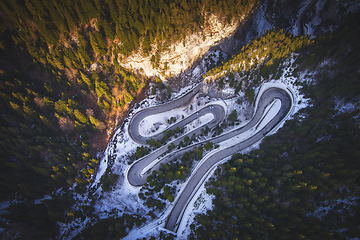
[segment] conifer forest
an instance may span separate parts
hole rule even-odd
[[[109,146],[115,145],[116,136],[129,124],[129,118],[144,99],[156,99],[163,103],[173,100],[175,95],[190,84],[186,77],[205,60],[204,69],[197,81],[215,92],[217,99],[237,99],[236,104],[254,109],[258,89],[265,83],[291,77],[295,79],[292,84],[307,101],[307,105],[291,116],[277,132],[264,138],[259,145],[250,151],[234,154],[226,161],[218,165],[204,185],[206,194],[211,197],[211,207],[196,215],[185,227],[186,234],[158,229],[138,239],[360,239],[360,2],[349,0],[150,0],[0,0],[0,233],[1,239],[121,239],[161,217],[165,211],[180,195],[178,186],[183,186],[194,172],[196,164],[210,152],[222,149],[211,140],[242,123],[240,110],[230,109],[225,121],[214,128],[202,127],[201,134],[185,136],[179,144],[167,144],[187,133],[187,129],[181,127],[163,132],[160,140],[151,139],[122,158],[110,157]],[[126,167],[165,146],[168,154],[201,141],[205,143],[191,149],[176,160],[162,165],[148,176],[146,184],[128,200],[142,205],[144,211],[129,208],[116,212],[99,213],[99,203],[119,186],[125,186],[126,173],[113,166],[118,161]],[[210,59],[212,55],[196,56],[191,59],[194,67],[181,70],[181,74],[151,75],[138,66],[142,63],[139,59],[148,59],[151,64],[145,66],[165,73],[178,63],[176,57],[167,59],[166,55],[192,45],[190,39],[198,37],[203,44],[212,38],[213,18],[217,19],[219,26],[235,26],[232,34],[209,46],[209,53],[214,49],[221,52],[219,59]],[[169,116],[166,125],[176,124],[187,117],[178,118]],[[201,108],[199,100],[187,108],[190,112]],[[300,35],[297,31],[298,21],[306,32]],[[292,68],[291,74],[284,71],[290,61]],[[106,155],[108,160],[107,167],[100,167]],[[232,97],[225,97],[218,92],[230,92]]]

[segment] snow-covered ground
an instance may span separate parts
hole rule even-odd
[[[197,96],[193,102],[188,105],[184,107],[177,108],[170,111],[148,116],[141,121],[139,127],[139,132],[142,136],[149,137],[153,136],[167,129],[167,128],[174,123],[169,123],[168,121],[172,117],[176,119],[176,122],[180,121],[201,108],[210,101],[208,97],[201,97]],[[201,125],[203,125],[211,121],[214,117],[210,114],[205,114],[207,115],[202,116],[196,120],[190,123],[185,126],[185,133]]]
[[[336,110],[340,113],[349,113],[354,111],[358,109],[359,109],[360,104],[359,102],[355,103],[349,102],[345,103],[344,100],[337,100],[336,103],[335,110]]]
[[[184,220],[180,223],[177,233],[178,237],[177,239],[187,239],[188,236],[191,232],[190,225],[194,222],[194,218],[199,214],[205,213],[209,210],[213,209],[212,199],[213,201],[214,197],[215,196],[207,194],[206,191],[205,185],[202,185],[197,192],[195,196],[194,196],[189,204],[189,206],[193,206],[185,210],[183,217]],[[214,168],[210,175],[212,175],[216,168]]]
[[[6,213],[7,213],[6,209],[13,203],[9,201],[4,201],[0,203],[0,219],[3,220],[1,217],[1,215],[5,214]],[[1,234],[4,230],[4,228],[0,227],[0,232]]]
[[[209,113],[207,114],[206,114],[193,121],[185,126],[185,130],[184,133],[186,133],[197,128],[204,126],[207,126],[205,125],[214,119],[214,118],[213,114]]]
[[[176,118],[176,120],[182,119],[182,116],[187,116],[186,110],[185,112],[184,109],[173,109],[173,110],[166,112],[154,115],[151,115],[143,119],[140,123],[139,128],[139,132],[142,136],[146,137],[150,137],[164,131],[170,124],[169,124],[168,120],[172,117]]]
[[[295,75],[293,73],[297,66],[295,66],[295,61],[298,55],[298,54],[293,53],[290,57],[286,59],[282,65],[282,73],[279,79],[270,79],[269,84],[282,84],[285,89],[292,92],[293,100],[293,109],[291,113],[291,116],[298,112],[301,109],[306,107],[310,105],[310,99],[306,99],[304,95],[301,94],[301,90],[302,86],[297,83],[302,83],[311,84],[313,81],[313,77],[316,72],[303,71]]]
[[[204,184],[202,184],[198,191],[191,200],[185,212],[182,220],[179,226],[177,233],[177,239],[187,239],[188,235],[191,233],[190,226],[193,222],[194,218],[197,214],[206,213],[207,211],[212,209],[212,200],[214,196],[207,194]],[[281,106],[281,102],[279,100],[275,100],[272,104],[265,109],[264,117],[260,125],[255,130],[255,128],[237,136],[227,140],[221,143],[219,148],[214,151],[220,151],[228,147],[235,145],[258,132],[269,121],[276,115],[279,110]],[[209,174],[206,178],[205,182],[208,180],[215,170],[217,166],[229,160],[229,156],[228,158],[224,159],[213,167]],[[197,165],[193,171],[196,171],[197,167],[200,166],[202,161],[203,161],[213,153],[211,152],[202,159]],[[254,148],[245,149],[248,151]],[[247,124],[245,123],[237,127]]]

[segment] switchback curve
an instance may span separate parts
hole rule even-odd
[[[258,96],[259,100],[253,118],[246,125],[216,137],[208,140],[214,143],[219,143],[254,128],[258,127],[259,122],[262,117],[266,107],[276,99],[281,100],[281,106],[277,115],[265,126],[249,138],[235,145],[209,155],[209,156],[195,172],[189,178],[184,189],[174,203],[166,224],[166,228],[170,230],[175,230],[182,217],[187,205],[202,182],[213,166],[223,159],[250,146],[259,141],[276,127],[290,111],[292,104],[291,98],[288,92],[280,88],[273,87],[268,89]],[[146,178],[153,170],[157,170],[161,163],[165,163],[189,150],[185,148],[169,154],[163,158],[160,157],[168,150],[166,145],[132,164],[127,175],[129,183],[135,186],[140,186],[146,183]],[[136,114],[130,122],[129,131],[132,131],[131,137],[138,142],[144,143],[148,139],[138,136],[138,131],[134,134],[134,129],[138,129],[141,120],[150,114],[156,114],[167,108],[162,107],[157,109],[152,108],[141,111],[141,114]],[[219,105],[211,105],[199,110],[198,114],[190,115],[197,117],[210,112],[216,116],[217,112],[213,112],[209,109],[215,109],[221,113],[221,117],[209,123],[218,124],[217,121],[222,121],[225,116],[225,111]],[[177,104],[183,104],[190,100],[198,91],[192,91],[192,93],[185,95],[185,100],[177,99]],[[157,162],[144,174],[143,169],[155,161]],[[188,120],[184,120],[176,124],[187,124]],[[178,138],[173,141],[175,145],[182,139]],[[189,148],[202,144],[202,142],[190,146]],[[170,105],[169,109],[173,109],[174,105]],[[135,135],[139,138],[134,137]]]

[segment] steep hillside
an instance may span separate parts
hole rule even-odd
[[[3,171],[0,177],[0,236],[5,239],[53,239],[62,238],[93,239],[97,238],[118,239],[161,215],[161,209],[174,200],[175,186],[159,188],[161,192],[144,188],[140,194],[123,195],[123,190],[115,188],[124,185],[124,170],[136,157],[147,154],[148,149],[126,144],[127,140],[121,131],[122,121],[134,109],[167,101],[176,95],[172,90],[182,93],[194,82],[204,81],[203,93],[191,109],[203,106],[210,97],[232,98],[241,113],[232,112],[229,122],[214,129],[210,134],[220,134],[224,127],[231,127],[236,124],[231,119],[249,119],[256,91],[262,83],[290,79],[309,100],[309,106],[301,111],[276,134],[265,139],[260,148],[245,155],[238,154],[216,171],[214,178],[207,183],[207,195],[196,202],[213,206],[213,210],[196,217],[183,233],[177,235],[197,239],[267,238],[275,239],[304,238],[349,239],[359,237],[359,142],[360,54],[359,1],[343,0],[318,0],[304,13],[309,1],[295,0],[220,0],[182,1],[114,0],[2,0],[0,4],[0,120],[0,161]],[[182,159],[188,166],[178,171],[181,166],[176,163],[169,165],[167,182],[181,173],[180,181],[191,173],[187,155]],[[152,238],[173,239],[171,235],[159,230]],[[297,22],[302,14],[304,36],[298,36]],[[189,154],[192,158],[199,158],[204,152],[202,147]],[[120,152],[112,152],[118,144],[117,140],[122,141]],[[150,96],[141,107],[138,101]],[[153,185],[157,176],[155,172],[150,179]],[[209,143],[204,149],[214,147]],[[171,137],[165,134],[164,141]],[[117,135],[111,138],[116,129]]]
[[[74,0],[76,1],[5,0],[0,2],[0,96],[2,100],[0,106],[1,118],[0,159],[4,172],[0,180],[1,198],[6,206],[16,199],[18,204],[11,205],[1,225],[10,235],[14,232],[24,236],[36,238],[50,238],[58,233],[57,222],[65,222],[78,218],[71,211],[74,195],[87,192],[104,150],[116,126],[121,124],[133,101],[143,98],[149,79],[140,71],[133,71],[130,66],[122,67],[119,62],[138,53],[144,56],[149,56],[154,64],[158,64],[158,55],[164,53],[171,44],[186,43],[186,37],[202,34],[204,38],[197,41],[200,45],[207,41],[213,42],[230,33],[255,5],[257,1],[139,1],[135,0],[123,1]],[[224,32],[212,40],[211,33],[220,29],[225,26]],[[188,57],[187,61],[192,61],[200,55],[196,54]],[[45,196],[37,205],[34,201]],[[161,81],[154,79],[162,89]]]
[[[328,32],[306,43],[295,56],[296,61],[292,64],[293,72],[286,73],[294,82],[302,87],[302,94],[311,98],[311,106],[302,110],[290,121],[274,135],[266,138],[258,149],[247,154],[237,154],[215,171],[215,175],[207,184],[207,193],[214,196],[212,210],[198,217],[192,226],[193,232],[190,239],[208,238],[213,239],[223,238],[228,239],[236,238],[245,239],[259,238],[280,239],[314,238],[339,239],[351,239],[359,236],[359,163],[357,159],[360,153],[359,125],[360,103],[359,66],[360,62],[358,42],[360,37],[359,20],[359,11],[351,10],[355,12],[345,11],[347,15],[336,16],[339,25],[331,27],[321,22],[318,27]],[[271,41],[265,39],[272,33],[267,33],[259,39],[254,40],[229,62],[209,72],[206,78],[220,85],[235,87],[245,81],[245,86],[255,87],[261,82],[281,79],[289,61],[285,55],[274,61],[268,55],[260,56],[265,43],[267,51],[272,49],[280,50],[283,45],[271,47]],[[284,36],[285,42],[291,44],[291,36]],[[251,68],[246,69],[246,62],[250,62]],[[276,58],[277,54],[273,52],[269,55]],[[265,42],[256,47],[257,42]],[[275,31],[272,36],[277,36]]]

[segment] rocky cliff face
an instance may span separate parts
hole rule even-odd
[[[170,46],[163,52],[159,54],[158,67],[154,67],[150,57],[156,53],[156,46],[153,46],[153,50],[150,56],[145,56],[140,52],[123,59],[120,63],[123,67],[138,70],[142,73],[148,76],[158,76],[164,80],[169,77],[179,74],[193,65],[193,63],[207,53],[211,47],[215,45],[220,41],[234,34],[239,25],[239,21],[234,21],[229,24],[225,21],[212,14],[209,14],[206,20],[202,31],[186,37],[184,41],[176,43]]]
[[[144,56],[140,51],[128,57],[122,59],[120,63],[123,67],[137,71],[149,77],[153,76],[157,76],[164,80],[177,80],[181,78],[183,83],[179,83],[179,87],[187,83],[189,79],[195,77],[198,81],[200,76],[209,69],[210,65],[205,66],[199,59],[202,59],[209,62],[215,52],[220,51],[225,55],[231,55],[236,53],[253,38],[257,36],[261,36],[265,31],[274,27],[284,29],[285,32],[289,32],[295,35],[297,34],[297,19],[310,0],[263,0],[248,16],[237,21],[233,21],[229,24],[224,19],[220,19],[216,16],[212,14],[208,14],[202,31],[198,32],[186,37],[184,41],[178,42],[168,47],[158,55],[157,66],[156,68],[150,58],[157,53],[157,46],[152,46],[153,49],[149,56]],[[332,24],[336,25],[350,12],[354,11],[360,7],[360,1],[344,0],[318,0],[316,4],[307,12],[304,18],[304,33],[314,37],[318,36],[333,29]],[[213,61],[219,61],[219,59]]]

